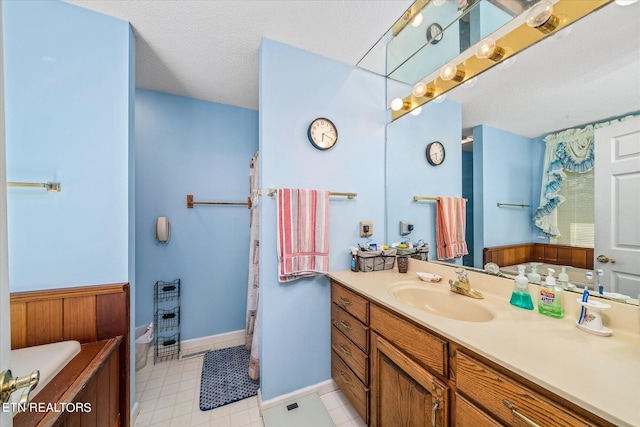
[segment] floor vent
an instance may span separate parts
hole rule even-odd
[[[210,351],[212,350],[210,349],[206,349],[204,350],[200,350],[195,352],[183,354],[181,352],[179,359],[182,360],[191,358],[201,356]]]

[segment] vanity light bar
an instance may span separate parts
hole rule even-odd
[[[464,70],[465,74],[462,80],[455,79],[445,80],[436,75],[429,82],[428,78],[421,80],[428,86],[434,88],[439,95],[443,94],[463,83],[470,78],[476,76],[542,40],[606,5],[614,0],[595,0],[587,1],[565,0],[560,0],[552,6],[554,16],[561,17],[554,30],[550,33],[545,33],[528,25],[525,21],[527,13],[523,13],[513,20],[514,27],[508,32],[499,37],[491,37],[501,31],[499,30],[489,36],[494,39],[497,46],[504,50],[501,60],[497,61],[491,58],[478,58],[475,54],[475,48],[468,49],[451,62],[459,69]],[[403,99],[403,103],[409,103],[414,108],[432,101],[430,97],[417,97],[412,93]],[[407,114],[410,110],[391,111],[392,122]]]

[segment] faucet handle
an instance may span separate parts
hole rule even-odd
[[[23,377],[13,377],[10,370],[7,370],[0,373],[0,379],[1,399],[3,403],[8,402],[12,393],[19,389],[24,389],[21,395],[19,403],[20,406],[24,406],[29,400],[30,393],[38,384],[40,376],[39,370],[35,370],[30,374]]]

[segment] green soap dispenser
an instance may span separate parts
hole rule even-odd
[[[538,303],[538,312],[545,315],[556,318],[564,318],[564,312],[562,300],[562,288],[556,285],[556,280],[552,273],[556,272],[552,268],[548,268],[548,273],[544,285],[540,285]]]
[[[525,275],[525,265],[518,265],[518,275],[515,279],[515,286],[510,299],[510,304],[515,306],[521,308],[529,310],[533,310],[534,306],[533,305],[531,296],[528,290],[528,285],[529,281]]]

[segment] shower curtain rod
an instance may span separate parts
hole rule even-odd
[[[333,191],[329,193],[332,196],[343,196],[349,198],[347,199],[351,199],[356,198],[358,194],[353,192],[333,192]],[[267,188],[266,191],[266,195],[271,197],[277,194],[277,189],[271,188]],[[258,194],[262,194],[263,193],[259,190],[258,189]]]
[[[250,197],[247,197],[247,202],[199,202],[193,200],[194,195],[187,195],[187,208],[192,208],[196,205],[216,205],[239,206],[247,206],[248,209],[250,209],[252,205]]]

